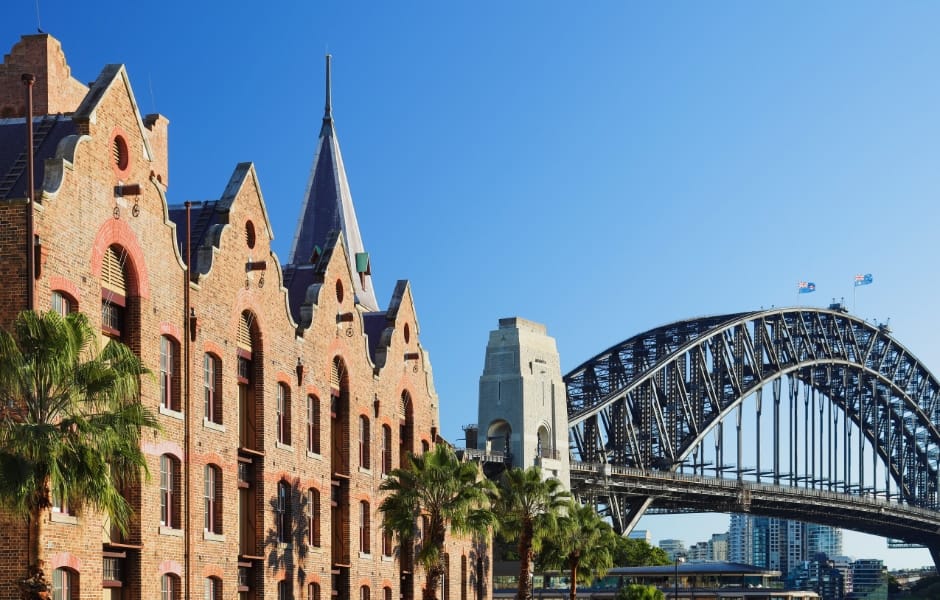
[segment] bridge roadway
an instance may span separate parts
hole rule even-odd
[[[732,512],[771,516],[818,523],[904,541],[928,547],[936,562],[940,540],[940,512],[890,501],[880,497],[854,495],[817,489],[775,485],[742,480],[638,469],[599,463],[571,462],[571,489],[579,501],[612,507],[627,504],[651,505],[655,509],[682,512]]]

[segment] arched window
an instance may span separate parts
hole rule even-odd
[[[282,580],[278,582],[277,589],[278,591],[277,596],[278,600],[292,600],[292,596],[291,591],[290,582],[286,580]]]
[[[368,586],[361,586],[360,591],[360,600],[370,600],[370,590]]]
[[[173,455],[163,454],[160,458],[160,481],[161,525],[173,529],[181,528],[180,503],[180,463]]]
[[[160,336],[160,386],[161,408],[176,411],[181,411],[180,375],[179,368],[180,355],[178,345],[174,339],[168,336]]]
[[[392,600],[393,596],[392,595],[392,589],[387,586],[383,588],[383,600]]]
[[[313,395],[307,395],[306,426],[306,435],[307,451],[316,454],[320,454],[320,408],[319,399]]]
[[[290,540],[291,509],[290,492],[290,487],[288,483],[282,480],[278,484],[275,512],[277,540],[280,543],[288,543]]]
[[[222,508],[222,471],[218,466],[210,464],[205,466],[204,499],[204,515],[205,513],[204,525],[205,531],[216,534],[222,534],[222,517],[223,513]]]
[[[218,424],[222,424],[222,375],[221,362],[219,358],[213,354],[209,353],[205,353],[203,362],[204,400],[204,416],[207,421]]]
[[[204,600],[222,600],[223,597],[222,592],[222,583],[221,579],[214,577],[209,577],[204,580]]]
[[[399,466],[401,468],[408,466],[408,456],[414,452],[413,402],[408,391],[403,391],[400,400],[400,439]]]
[[[349,413],[349,389],[348,376],[345,365],[340,357],[335,357],[332,363],[330,391],[330,401],[331,421],[330,432],[331,456],[334,473],[348,475],[350,471],[351,421]]]
[[[127,279],[124,264],[126,257],[124,250],[112,245],[105,252],[102,263],[102,327],[105,333],[113,337],[120,337],[123,329],[127,292]]]
[[[371,523],[370,504],[366,501],[360,501],[360,521],[359,525],[360,551],[364,554],[370,554],[371,540],[370,530]]]
[[[166,573],[161,576],[161,600],[181,600],[181,589],[179,577],[176,574]]]
[[[444,561],[443,586],[442,592],[443,600],[450,600],[451,575],[450,568],[450,557],[448,553],[445,553],[443,557]]]
[[[428,441],[427,440],[423,440],[421,441],[422,453],[428,453],[430,449],[430,446]]]
[[[56,568],[52,574],[52,600],[71,600],[79,598],[79,576],[77,572],[64,568]]]
[[[278,383],[276,397],[277,437],[277,441],[284,445],[291,445],[291,414],[290,391],[287,385],[283,383]]]
[[[312,582],[307,585],[307,600],[320,600],[320,587],[319,583]]]
[[[59,291],[53,291],[51,299],[51,309],[62,316],[65,316],[71,312],[75,311],[77,307],[77,303],[69,296],[63,292]]]
[[[241,314],[236,334],[237,369],[239,430],[239,441],[240,447],[252,450],[259,450],[259,437],[257,429],[256,408],[256,391],[255,386],[258,379],[254,359],[254,340],[255,332],[253,328],[254,317],[250,312],[246,311]]]
[[[387,475],[392,469],[392,429],[386,424],[382,424],[382,445],[381,449],[382,461],[382,466],[381,471],[382,475]]]
[[[466,555],[462,555],[460,567],[461,571],[460,578],[460,600],[468,600],[468,585],[469,581],[468,572],[468,561]]]
[[[368,417],[362,414],[359,418],[359,449],[360,467],[364,469],[370,469],[371,465],[370,454],[371,454],[370,423]]]
[[[319,491],[314,488],[309,488],[307,496],[307,514],[308,546],[320,547],[320,535],[321,519],[320,496]]]

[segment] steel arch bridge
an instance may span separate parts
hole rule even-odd
[[[886,328],[851,316],[838,304],[827,309],[805,308],[774,309],[684,320],[641,333],[600,353],[566,375],[569,426],[573,449],[572,488],[575,495],[609,513],[618,531],[628,531],[646,510],[747,512],[828,524],[929,547],[936,564],[940,556],[940,382]]]

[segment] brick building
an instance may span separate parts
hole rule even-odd
[[[108,65],[88,87],[72,77],[59,41],[42,33],[23,37],[0,64],[0,280],[0,325],[7,326],[22,309],[83,311],[106,335],[126,342],[157,375],[143,382],[141,401],[157,411],[162,431],[146,431],[142,443],[152,478],[127,494],[136,511],[129,534],[121,536],[98,514],[55,507],[44,529],[43,559],[58,598],[276,598],[384,600],[419,598],[423,575],[412,568],[413,549],[399,552],[381,532],[379,484],[408,452],[427,450],[437,437],[439,413],[428,357],[421,345],[410,286],[399,280],[386,309],[381,310],[371,285],[370,260],[360,236],[332,119],[327,63],[327,103],[308,190],[298,209],[298,229],[287,265],[279,264],[270,246],[273,235],[253,165],[238,164],[218,200],[182,205],[168,202],[168,120],[161,115],[141,115],[124,66]],[[460,541],[449,544],[444,600],[487,598],[485,550]],[[26,524],[8,517],[0,530],[0,597],[10,597],[26,564]],[[33,73],[35,203],[29,204],[24,73]],[[31,254],[35,277],[27,277]]]

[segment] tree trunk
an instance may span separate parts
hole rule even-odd
[[[520,575],[518,584],[517,597],[518,600],[530,600],[531,596],[531,577],[529,567],[533,557],[532,545],[533,533],[533,527],[531,522],[525,522],[523,526],[518,545],[520,564]]]
[[[577,582],[579,559],[576,557],[571,560],[570,591],[570,600],[576,600],[577,592]]]
[[[428,578],[427,583],[423,591],[423,600],[437,600],[437,590],[440,579],[443,572],[443,568],[439,563],[429,569],[428,570]]]
[[[28,526],[28,549],[27,560],[28,564],[25,577],[18,582],[22,600],[42,600],[50,597],[51,586],[44,573],[41,552],[42,546],[41,541],[43,530],[43,520],[46,516],[46,509],[35,508],[30,511]]]

